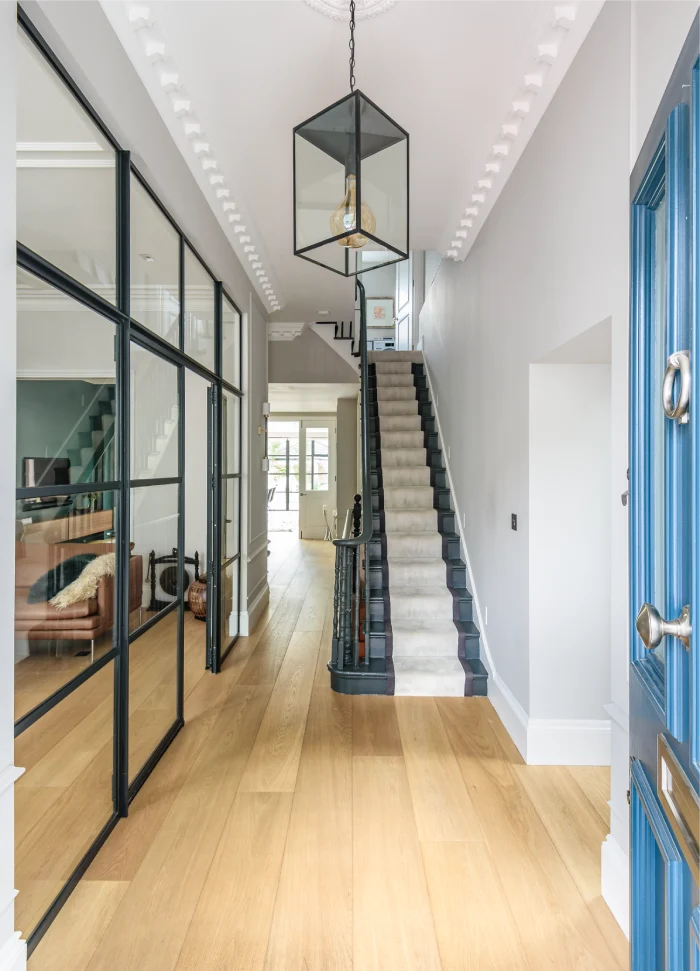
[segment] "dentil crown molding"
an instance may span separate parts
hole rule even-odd
[[[313,9],[335,20],[349,21],[349,0],[305,0],[306,4]],[[364,19],[376,16],[388,11],[398,0],[356,0],[356,20]]]
[[[305,327],[305,323],[268,322],[268,336],[270,341],[290,341],[300,336]]]

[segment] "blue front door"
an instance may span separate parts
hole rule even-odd
[[[700,542],[700,336],[698,288],[700,249],[700,71],[696,39],[693,57],[688,58],[688,44],[661,107],[663,113],[652,132],[656,140],[646,145],[645,170],[633,173],[631,226],[630,525],[631,667],[630,671],[631,939],[632,971],[700,971],[700,929],[698,844],[700,840]]]

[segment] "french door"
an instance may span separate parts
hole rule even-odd
[[[300,462],[299,525],[301,538],[324,540],[328,530],[333,531],[336,508],[336,422],[332,419],[304,420],[300,422]],[[338,515],[345,515],[345,511],[339,511]]]
[[[700,81],[696,21],[691,35],[695,49],[687,44],[632,178],[631,248],[632,260],[630,374],[630,584],[632,625],[630,658],[631,952],[633,971],[698,971],[700,805],[700,639],[693,631],[700,605],[700,366],[698,302],[700,119]]]

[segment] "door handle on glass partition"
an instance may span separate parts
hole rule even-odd
[[[664,411],[668,419],[677,420],[680,425],[689,422],[689,409],[691,379],[690,366],[690,356],[687,350],[675,352],[669,356],[662,389],[662,396]],[[680,386],[678,398],[674,405],[673,392],[676,372],[680,374]]]
[[[636,621],[636,628],[646,648],[652,650],[659,646],[664,636],[674,636],[681,640],[685,647],[689,649],[689,641],[692,630],[690,619],[690,609],[688,605],[683,607],[677,620],[669,621],[664,620],[653,605],[644,603],[640,609]]]

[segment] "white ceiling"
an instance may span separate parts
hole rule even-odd
[[[353,302],[353,283],[293,256],[292,223],[292,127],[348,93],[348,27],[344,22],[324,16],[302,0],[162,0],[155,4],[125,5],[140,44],[124,44],[142,77],[155,71],[162,85],[163,65],[174,65],[178,84],[185,88],[218,168],[235,190],[236,204],[282,307],[280,320],[314,320],[321,309],[328,310],[332,319],[347,317]],[[451,240],[509,114],[544,33],[562,10],[572,11],[587,4],[555,5],[545,0],[400,0],[380,15],[357,21],[357,86],[409,131],[411,140],[411,249],[446,249]],[[148,37],[164,44],[164,62],[144,53]],[[216,206],[215,189],[205,184],[208,199]],[[134,19],[133,10],[149,10],[145,20]],[[102,2],[117,30],[110,2]],[[162,97],[158,105],[166,114],[169,106]],[[238,238],[227,225],[234,246]],[[248,256],[236,246],[245,265]],[[224,222],[232,213],[218,214]]]
[[[335,414],[337,410],[337,402],[339,398],[346,398],[357,397],[358,391],[358,384],[325,383],[291,384],[269,383],[269,399],[272,414],[297,414],[314,413]]]

